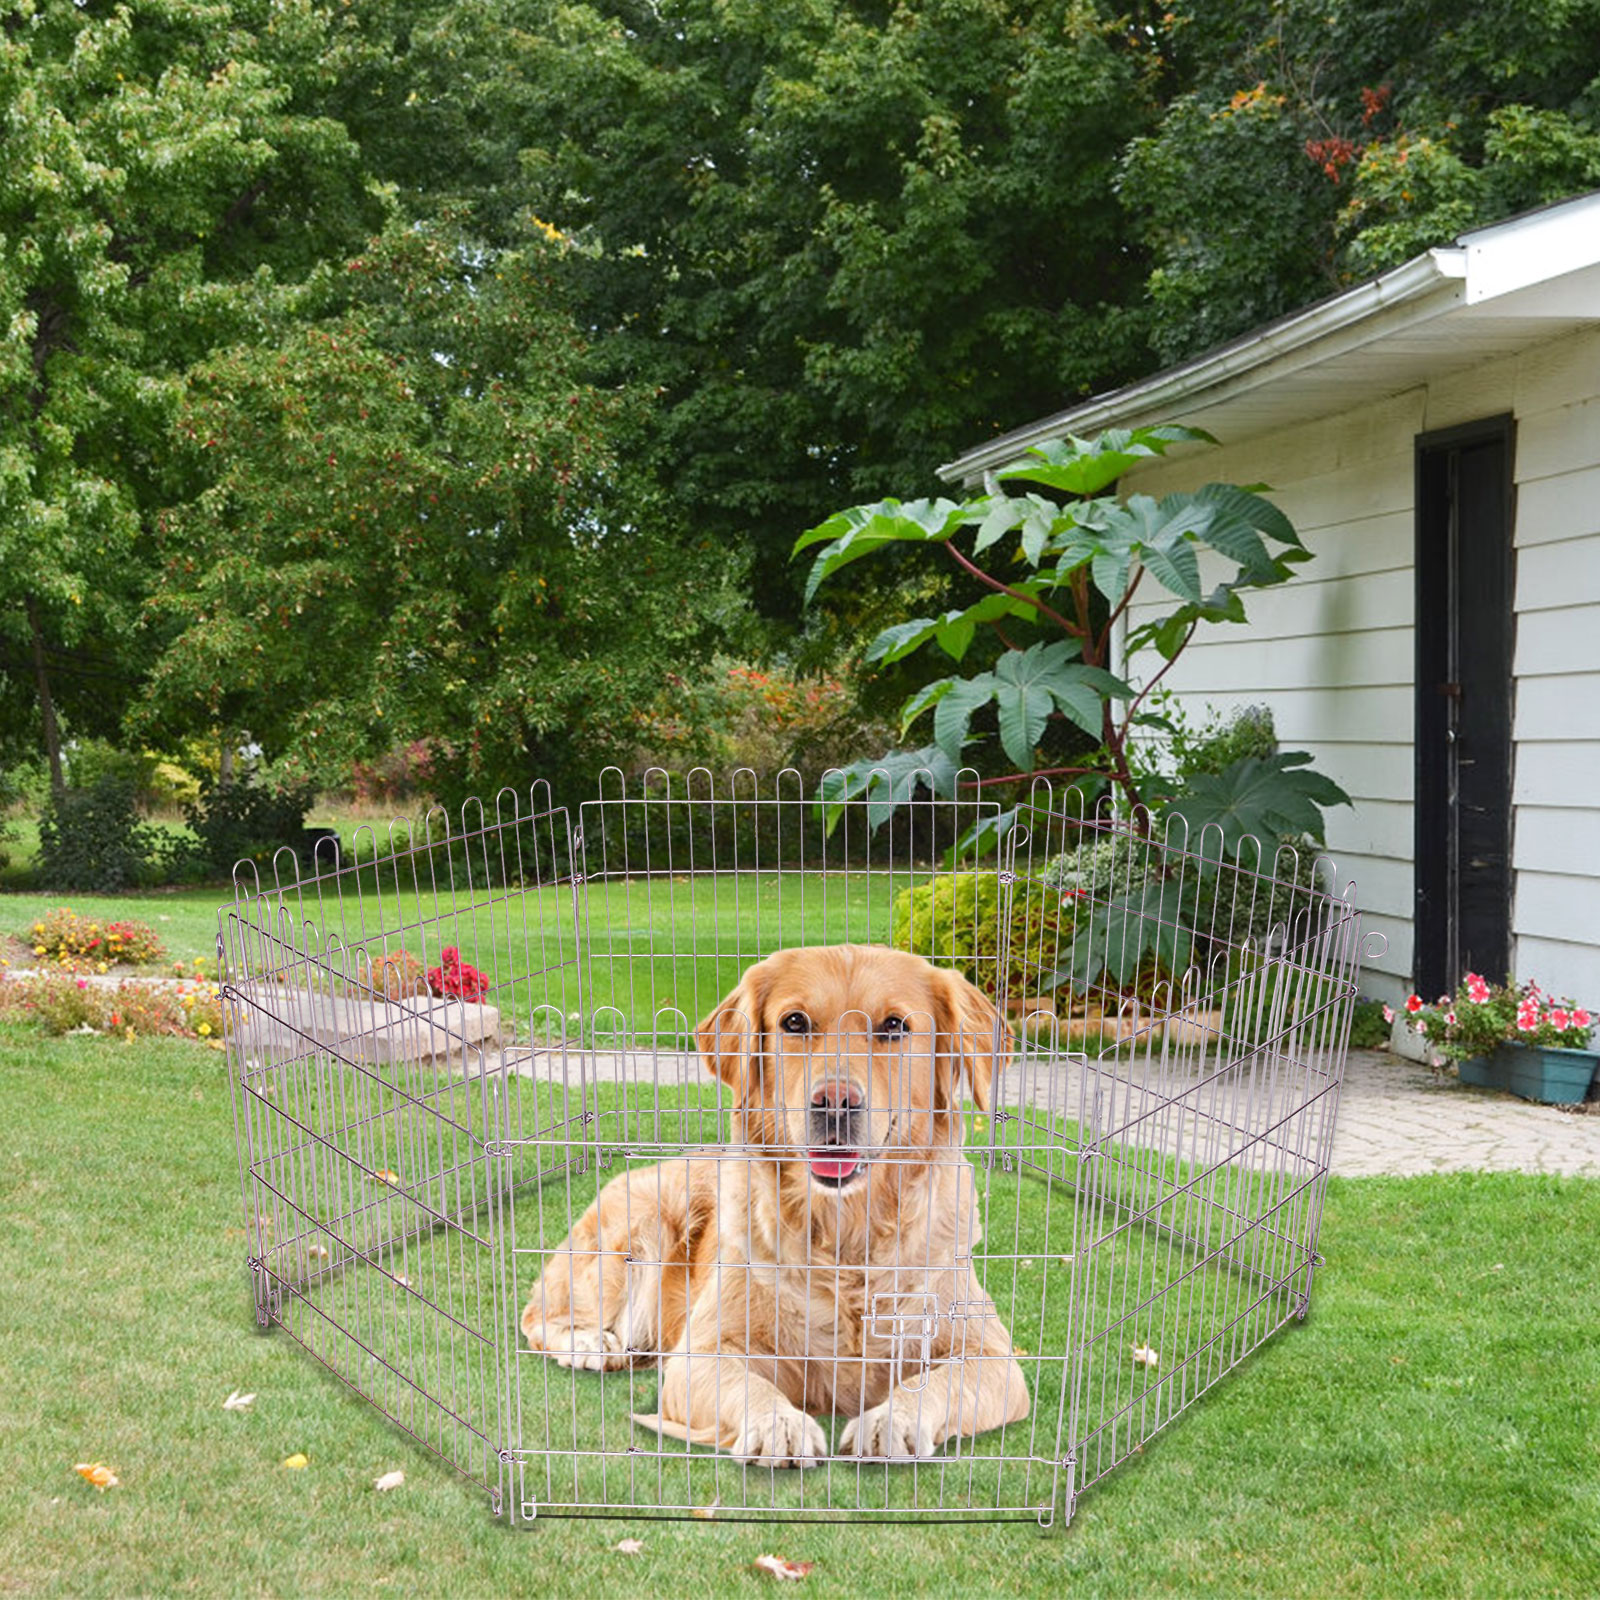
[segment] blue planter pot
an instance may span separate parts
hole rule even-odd
[[[1572,1104],[1584,1101],[1600,1064],[1600,1052],[1510,1043],[1501,1044],[1491,1055],[1463,1060],[1458,1067],[1460,1080],[1471,1085],[1506,1090],[1525,1099],[1551,1104]]]

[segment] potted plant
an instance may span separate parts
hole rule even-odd
[[[1600,1064],[1600,1053],[1589,1048],[1595,1023],[1586,1008],[1548,994],[1536,983],[1491,985],[1478,974],[1468,973],[1454,996],[1443,996],[1432,1006],[1413,993],[1406,1002],[1407,1025],[1435,1053],[1456,1064],[1461,1082],[1507,1090],[1526,1099],[1568,1105],[1584,1101]]]

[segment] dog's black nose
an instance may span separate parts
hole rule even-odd
[[[863,1104],[863,1096],[859,1087],[853,1083],[841,1080],[831,1080],[814,1089],[811,1098],[811,1105],[816,1108],[826,1108],[834,1110],[857,1109]]]

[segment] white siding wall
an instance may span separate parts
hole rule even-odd
[[[1142,471],[1131,486],[1155,495],[1216,479],[1267,483],[1315,557],[1289,585],[1247,596],[1248,628],[1203,627],[1166,680],[1196,716],[1254,703],[1270,704],[1282,744],[1306,750],[1357,802],[1329,815],[1329,847],[1345,877],[1353,877],[1368,926],[1386,934],[1389,949],[1368,974],[1370,992],[1392,998],[1410,981],[1412,957],[1413,637],[1413,453],[1416,434],[1512,411],[1516,418],[1516,640],[1514,961],[1517,972],[1592,1004],[1600,1001],[1600,333],[1545,346],[1349,413]],[[1136,681],[1154,671],[1153,659],[1130,663]],[[1135,606],[1134,625],[1152,613]]]

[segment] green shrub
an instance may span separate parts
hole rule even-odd
[[[1385,1018],[1385,1008],[1382,1001],[1360,997],[1354,1004],[1349,1044],[1354,1048],[1374,1049],[1386,1045],[1390,1038],[1391,1025]]]
[[[88,789],[70,789],[39,818],[39,849],[36,877],[42,888],[114,894],[145,881],[149,875],[149,859],[156,842],[155,831],[141,824],[136,815],[133,784],[123,777],[107,776]]]
[[[1001,878],[992,870],[940,873],[922,885],[902,892],[894,903],[892,941],[896,947],[917,953],[939,965],[955,968],[985,992],[1011,999],[1035,996],[1056,986],[1049,983],[1070,947],[1074,922],[1073,903],[1054,887],[1020,878],[1011,882],[1003,972],[1000,945]]]
[[[306,869],[310,867],[304,819],[315,799],[314,785],[277,784],[238,780],[224,787],[208,777],[201,780],[200,798],[184,808],[194,841],[174,837],[167,851],[167,865],[177,875],[200,873],[215,877],[229,877],[238,861],[249,859],[266,866],[278,848],[288,846],[299,851]]]

